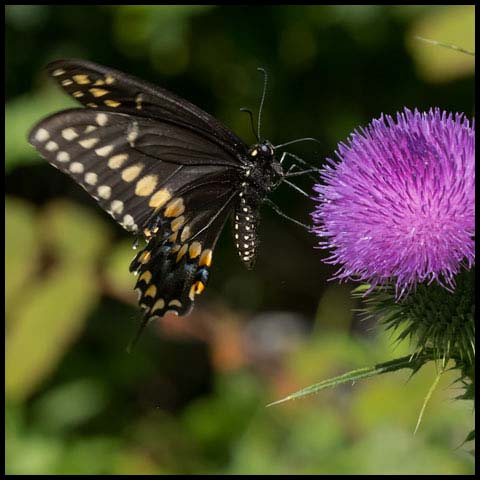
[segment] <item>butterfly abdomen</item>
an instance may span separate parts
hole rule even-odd
[[[235,243],[239,257],[248,269],[253,268],[255,261],[258,244],[257,229],[260,220],[259,211],[257,205],[248,201],[248,194],[245,192],[239,194],[240,200],[234,212],[234,231]]]

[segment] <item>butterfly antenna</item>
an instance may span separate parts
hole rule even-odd
[[[259,136],[258,135],[255,129],[254,124],[253,113],[250,109],[244,108],[240,108],[240,111],[243,112],[248,113],[250,118],[251,125],[252,131],[258,142],[260,142]]]
[[[264,86],[260,104],[258,116],[258,123],[257,127],[258,137],[260,137],[261,117],[263,109],[263,107],[266,95],[268,79],[268,75],[265,69],[261,67],[258,67],[257,70],[262,72],[264,75]]]
[[[310,137],[306,137],[304,138],[298,139],[287,142],[286,143],[274,146],[274,148],[281,148],[292,144],[301,142],[306,141],[313,141],[318,143],[321,144],[321,142],[317,139]]]
[[[130,341],[126,348],[127,353],[130,354],[132,353],[133,349],[136,345],[142,334],[145,328],[148,324],[151,317],[149,316],[148,312],[146,312],[143,317],[140,325],[136,333],[134,338]]]

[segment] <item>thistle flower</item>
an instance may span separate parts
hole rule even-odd
[[[314,232],[321,238],[320,247],[332,249],[332,253],[324,262],[341,266],[333,277],[342,280],[350,279],[369,282],[373,287],[394,282],[397,299],[404,296],[419,283],[435,281],[448,289],[454,288],[454,276],[465,266],[469,268],[474,264],[474,219],[475,215],[474,200],[474,122],[470,123],[462,114],[448,114],[437,108],[426,113],[406,109],[397,115],[396,121],[390,116],[383,116],[350,135],[348,143],[340,143],[336,152],[339,162],[329,159],[321,174],[324,184],[315,186],[317,206],[313,214]]]

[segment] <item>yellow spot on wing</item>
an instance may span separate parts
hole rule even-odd
[[[35,138],[37,141],[44,142],[50,138],[50,134],[49,133],[46,129],[42,128],[41,128],[39,129],[38,129],[35,135]]]
[[[109,93],[109,91],[104,89],[98,88],[90,88],[89,90],[91,94],[95,97],[100,97],[105,95]]]
[[[127,182],[130,182],[137,178],[144,166],[144,165],[140,163],[135,165],[134,165],[123,170],[121,175],[123,180]]]
[[[63,138],[69,141],[70,141],[78,137],[79,136],[76,131],[72,128],[64,128],[61,133]]]
[[[106,145],[106,146],[98,148],[95,151],[95,153],[99,156],[105,157],[110,154],[114,147],[112,146],[114,145]]]
[[[81,140],[78,142],[83,148],[88,149],[93,147],[99,140],[99,138],[93,137],[94,138],[90,138],[82,140]]]
[[[73,80],[78,84],[82,85],[85,84],[89,84],[90,82],[88,75],[82,74],[72,75]]]
[[[176,218],[176,219],[171,222],[171,229],[174,233],[175,232],[183,225],[185,221],[185,217],[183,215]]]
[[[124,208],[124,204],[122,201],[118,200],[113,200],[110,206],[112,213],[116,214],[120,214],[122,213]]]
[[[66,80],[62,80],[61,83],[62,86],[68,86],[73,84],[73,81],[69,79],[64,79]]]
[[[123,226],[128,227],[134,227],[135,230],[137,227],[134,222],[134,218],[130,215],[128,214],[123,216]]]
[[[212,260],[212,250],[210,249],[205,249],[202,253],[199,260],[199,266],[204,266],[210,267]]]
[[[57,155],[56,159],[60,162],[66,162],[70,161],[70,156],[68,152],[64,151],[60,151]]]
[[[111,194],[111,187],[107,185],[102,185],[97,188],[98,195],[102,198],[106,200],[110,198]]]
[[[149,205],[149,206],[154,208],[158,208],[162,207],[165,203],[171,199],[171,193],[166,189],[162,189],[158,191],[150,198]]]
[[[189,238],[191,233],[191,230],[189,226],[188,225],[183,228],[180,239],[181,239],[182,243],[183,242]]]
[[[83,173],[84,169],[84,165],[79,162],[74,162],[70,165],[69,170],[73,173]]]
[[[106,106],[115,108],[121,105],[121,102],[116,101],[114,100],[108,99],[104,101],[104,102]]]
[[[140,263],[145,264],[150,260],[151,256],[151,252],[149,251],[145,251],[140,255],[139,260]]]
[[[133,123],[128,129],[127,140],[129,143],[132,148],[134,144],[134,143],[138,136],[139,131],[137,122],[133,122]]]
[[[94,185],[97,183],[98,177],[96,173],[92,172],[87,172],[85,175],[85,182],[90,185]]]
[[[197,241],[195,241],[190,245],[189,252],[190,258],[195,258],[199,256],[201,252],[201,243]]]
[[[66,73],[65,70],[61,69],[57,69],[52,72],[52,76],[60,76]]]
[[[107,75],[105,78],[105,82],[109,85],[114,83],[115,79],[111,75]]]
[[[139,277],[138,281],[145,281],[146,284],[150,283],[152,276],[151,272],[147,270],[148,271],[143,272],[141,276]]]
[[[158,179],[156,175],[147,175],[141,179],[136,183],[135,194],[139,196],[147,196],[151,194],[154,190],[157,184]]]
[[[203,293],[201,292],[205,289],[205,285],[201,282],[198,282],[196,293],[198,294]]]
[[[101,126],[105,126],[108,121],[108,118],[106,114],[104,113],[100,113],[96,115],[96,123]]]
[[[155,285],[150,285],[146,291],[145,293],[145,297],[146,296],[156,297],[155,296],[157,292],[157,289]]]
[[[108,162],[108,167],[112,169],[117,169],[121,167],[124,162],[128,159],[128,154],[118,154],[111,157]]]
[[[80,98],[84,96],[84,93],[80,91],[76,91],[71,95],[76,98]]]
[[[157,300],[155,304],[154,304],[152,308],[152,312],[156,311],[157,310],[162,310],[165,306],[165,301],[162,299],[158,299],[160,300]]]
[[[176,217],[182,214],[185,210],[183,199],[181,197],[173,200],[168,204],[165,210],[164,215],[167,217]]]
[[[51,140],[50,140],[45,146],[46,149],[51,152],[58,150],[59,147],[57,143]]]
[[[185,254],[186,253],[188,248],[188,244],[184,244],[180,249],[178,252],[176,260],[176,262],[179,262]]]
[[[191,287],[189,293],[189,297],[193,302],[194,300],[194,296],[200,294],[201,294],[205,287],[205,285],[200,281],[196,281]]]

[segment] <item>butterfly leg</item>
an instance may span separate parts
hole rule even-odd
[[[311,230],[311,227],[299,221],[294,219],[283,212],[281,210],[278,206],[269,199],[267,198],[265,201],[275,212],[284,218],[296,224],[297,225],[302,227],[309,231]]]
[[[298,172],[292,172],[292,170],[296,168],[300,168],[297,164],[293,163],[289,167],[287,171],[283,173],[283,177],[297,176],[302,175],[304,174],[318,171],[318,169],[314,168],[309,169]],[[280,160],[280,165],[284,161],[286,156],[287,156],[287,151],[286,153],[285,151]]]
[[[284,154],[282,154],[282,157],[280,162],[282,162],[283,158],[288,156],[291,157],[304,167],[314,172],[320,172],[320,169],[310,164],[301,158],[296,155],[289,152],[284,152]],[[312,176],[310,176],[314,181],[318,180]],[[296,165],[297,164],[293,163],[291,167],[296,166]]]
[[[316,169],[311,169],[303,170],[295,172],[290,172],[293,168],[297,166],[296,164],[293,164],[289,170],[289,171],[287,171],[285,175],[286,177],[290,177],[299,176],[307,174],[314,172],[318,172],[320,170]]]
[[[306,192],[296,185],[294,183],[290,182],[284,177],[281,182],[286,184],[295,190],[300,193],[304,196],[308,198],[310,198],[310,195],[306,193]]]
[[[299,163],[309,168],[319,170],[319,169],[310,164],[304,160],[300,157],[290,152],[284,152],[282,155],[282,159],[284,156],[288,156],[293,158]]]

